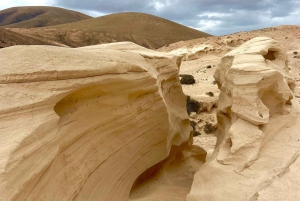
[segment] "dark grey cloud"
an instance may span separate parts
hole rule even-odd
[[[76,10],[89,14],[93,12],[93,15],[100,15],[121,12],[142,12],[151,14],[162,17],[199,30],[207,32],[214,35],[222,35],[240,31],[244,31],[285,24],[293,24],[300,25],[300,0],[146,0],[142,1],[138,0],[123,0],[125,1],[109,0],[52,0],[53,5]]]

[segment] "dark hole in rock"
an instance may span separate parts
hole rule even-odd
[[[292,105],[292,104],[291,100],[287,100],[285,104],[288,105]]]
[[[230,147],[231,148],[233,144],[231,139],[229,139],[229,143]]]
[[[269,50],[267,54],[262,56],[265,57],[263,58],[270,60],[275,60],[276,59],[275,55],[275,51]]]

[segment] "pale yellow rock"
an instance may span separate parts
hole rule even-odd
[[[186,111],[186,100],[179,82],[178,71],[181,58],[177,58],[166,54],[141,49],[129,50],[125,48],[126,44],[118,48],[97,46],[93,47],[73,49],[57,47],[37,46],[17,46],[6,48],[0,50],[0,138],[0,201],[21,201],[25,200],[36,201],[70,200],[81,201],[118,201],[127,200],[132,186],[135,181],[144,171],[165,159],[173,148],[189,141],[191,129]]]
[[[197,59],[206,54],[207,54],[207,52],[212,50],[213,48],[213,46],[209,44],[202,44],[204,45],[199,45],[192,47],[182,47],[171,51],[170,54],[172,54],[178,56],[182,56],[182,60],[185,61],[193,60]]]
[[[265,37],[258,37],[247,42],[224,56],[214,75],[221,90],[218,103],[218,137],[215,151],[208,159],[207,163],[201,167],[194,177],[192,189],[187,197],[187,201],[218,201],[222,200],[239,201],[252,201],[256,200],[265,201],[283,200],[288,201],[300,200],[299,187],[299,172],[300,134],[299,130],[300,120],[300,109],[298,101],[293,100],[293,90],[295,86],[293,81],[288,74],[287,57],[283,47],[275,40]]]

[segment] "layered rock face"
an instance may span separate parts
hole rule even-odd
[[[201,58],[201,56],[205,55],[208,52],[213,50],[213,46],[208,44],[202,44],[204,45],[199,45],[191,48],[189,47],[184,47],[176,49],[170,52],[170,53],[175,55],[182,56],[182,60],[185,61],[193,60]]]
[[[287,55],[279,42],[267,37],[258,37],[247,42],[224,56],[214,75],[221,91],[218,103],[218,138],[215,151],[204,166],[196,173],[191,191],[187,197],[187,201],[196,201],[200,200],[215,201],[225,200],[236,201],[258,201],[300,200],[299,190],[300,186],[299,166],[300,162],[299,156],[300,150],[300,136],[299,127],[300,123],[299,112],[299,103],[293,100],[293,90],[295,86],[293,80],[288,76]]]
[[[39,200],[118,201],[127,200],[132,186],[137,178],[147,169],[167,158],[171,151],[189,141],[191,129],[186,111],[186,99],[179,84],[178,70],[181,59],[141,48],[137,47],[128,49],[128,44],[122,43],[117,45],[88,47],[75,49],[41,46],[15,46],[0,50],[0,62],[1,66],[0,81],[0,200],[7,201]]]

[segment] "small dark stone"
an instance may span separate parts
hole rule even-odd
[[[214,93],[212,92],[208,92],[205,94],[211,97],[215,96],[214,95]]]
[[[197,124],[195,121],[190,121],[190,124],[192,127],[194,131]]]
[[[193,137],[195,137],[201,135],[201,133],[197,131],[196,131],[194,132],[193,133]]]
[[[195,112],[198,113],[198,111],[199,111],[201,107],[201,103],[197,101],[190,98],[190,96],[187,96],[187,100],[186,104],[187,112],[190,116],[191,112]]]
[[[213,132],[217,129],[210,123],[206,122],[206,125],[204,127],[204,132],[208,134],[214,133]]]
[[[189,84],[194,84],[195,82],[195,80],[193,76],[192,75],[184,74],[180,74],[182,75],[178,75],[181,77],[180,82],[182,84],[191,85]]]

